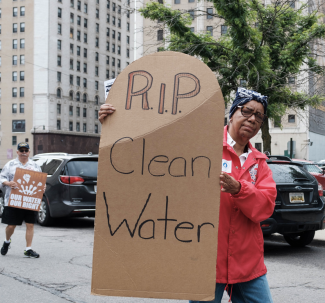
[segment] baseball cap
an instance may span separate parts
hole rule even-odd
[[[17,145],[17,150],[19,150],[19,149],[24,147],[25,148],[30,149],[29,144],[25,142],[22,142]]]

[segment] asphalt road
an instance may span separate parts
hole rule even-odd
[[[100,297],[90,295],[94,219],[71,219],[61,221],[54,226],[47,228],[36,225],[33,248],[42,256],[38,259],[23,258],[23,252],[25,248],[25,226],[18,227],[12,239],[12,245],[6,257],[0,256],[0,302],[17,303],[33,302],[60,303],[72,302],[81,303],[89,302],[134,303],[183,303],[188,301],[109,297]],[[325,231],[316,233],[316,238],[310,246],[298,249],[288,246],[280,235],[270,237],[265,240],[265,260],[268,270],[268,278],[274,303],[316,303],[325,301]],[[5,225],[0,224],[0,233],[3,239]],[[223,302],[228,302],[229,297],[225,294]]]

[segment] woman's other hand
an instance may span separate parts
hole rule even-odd
[[[99,119],[100,123],[103,123],[106,117],[111,114],[115,112],[115,107],[114,109],[113,105],[109,104],[104,104],[102,105],[101,106],[99,112]]]

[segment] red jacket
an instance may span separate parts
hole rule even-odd
[[[272,177],[272,173],[265,160],[267,157],[255,149],[249,142],[249,147],[252,151],[248,156],[242,168],[239,158],[231,146],[227,145],[227,125],[224,129],[223,150],[223,167],[228,167],[229,174],[241,183],[241,190],[237,195],[221,192],[219,221],[218,242],[217,269],[217,283],[227,283],[231,284],[249,281],[260,276],[264,275],[267,271],[264,261],[264,242],[260,222],[270,217],[273,213],[277,191],[275,183]]]

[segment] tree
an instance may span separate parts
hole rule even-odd
[[[215,40],[210,33],[192,33],[190,26],[193,16],[184,11],[175,10],[156,2],[147,3],[140,11],[145,18],[158,21],[169,29],[170,35],[165,39],[168,44],[167,50],[177,51],[198,57],[216,73],[226,104],[230,101],[237,89],[241,79],[245,79],[247,88],[255,90],[268,97],[269,104],[267,113],[268,117],[273,119],[283,115],[290,108],[305,110],[308,106],[316,107],[325,101],[323,93],[319,91],[319,82],[324,74],[324,68],[320,65],[319,60],[324,54],[325,49],[322,39],[325,35],[325,26],[321,21],[320,6],[311,6],[311,1],[307,1],[298,8],[294,8],[293,1],[276,0],[273,4],[264,6],[259,0],[212,0],[215,11],[214,16],[219,18],[227,28],[227,33]],[[264,151],[271,151],[271,138],[267,119],[262,126],[262,136]],[[287,83],[296,78],[296,86],[300,89],[294,89]],[[207,12],[196,9],[195,14],[206,14]]]

